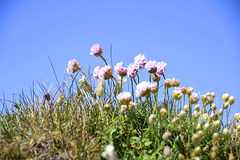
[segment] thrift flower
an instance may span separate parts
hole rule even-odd
[[[73,60],[68,61],[68,64],[67,73],[70,75],[76,72],[76,70],[77,72],[79,68],[79,64],[75,59]]]
[[[151,88],[150,90],[150,82],[142,81],[144,82],[139,83],[136,88],[136,96],[139,97],[145,96],[149,96]]]
[[[146,63],[147,63],[147,58],[142,54],[140,54],[136,56],[135,55],[134,62],[136,65],[137,63],[138,69],[143,69]]]
[[[101,56],[103,52],[101,47],[100,47],[98,43],[97,43],[93,45],[90,50],[90,55],[95,55],[97,57]]]
[[[98,66],[94,69],[93,74],[94,79],[97,80],[95,79],[100,79],[100,71],[103,66],[104,65],[99,65],[101,66]]]
[[[156,93],[158,90],[157,83],[150,83],[149,86],[150,90],[152,93]]]
[[[105,79],[110,79],[112,75],[112,67],[109,65],[105,65],[107,66],[102,67],[99,72],[99,77]]]
[[[156,74],[160,75],[164,75],[163,74],[165,70],[165,68],[167,64],[163,61],[162,62],[158,62],[157,65],[157,69]]]
[[[129,92],[120,92],[122,93],[118,94],[117,98],[120,102],[121,104],[128,105],[131,100],[132,100],[131,93]]]
[[[136,75],[138,71],[138,66],[134,63],[132,63],[128,66],[127,71],[127,76],[131,78],[135,77],[135,75]]]
[[[157,69],[157,62],[155,61],[150,60],[146,63],[145,67],[149,73],[156,73]]]
[[[199,100],[198,94],[194,92],[193,91],[189,99],[190,103],[193,104],[197,103]]]
[[[229,95],[230,94],[226,93],[222,95],[222,98],[224,102],[227,102],[229,98]]]
[[[173,97],[177,100],[179,100],[182,96],[182,92],[180,88],[179,87],[175,87],[175,90],[173,92]]]
[[[120,76],[123,77],[127,75],[127,67],[126,69],[123,65],[123,62],[119,62],[121,63],[117,63],[114,69],[115,69],[115,74]]]

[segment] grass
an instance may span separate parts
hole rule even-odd
[[[217,113],[217,107],[214,103],[215,94],[208,93],[202,96],[201,104],[198,95],[193,92],[193,88],[187,88],[175,89],[173,93],[170,93],[170,87],[179,87],[179,80],[171,79],[165,79],[161,80],[157,83],[158,91],[153,93],[148,90],[145,96],[136,97],[134,88],[140,83],[140,79],[137,74],[134,78],[127,79],[131,82],[133,89],[130,89],[132,102],[122,105],[117,95],[123,89],[123,77],[118,80],[112,76],[104,80],[99,80],[99,84],[96,88],[91,84],[89,75],[87,76],[83,70],[79,69],[77,64],[73,74],[70,75],[68,82],[63,83],[54,94],[47,92],[43,95],[38,95],[33,92],[31,99],[23,94],[19,95],[19,101],[14,103],[12,107],[8,108],[6,112],[0,114],[0,159],[93,159],[109,159],[113,158],[124,159],[227,159],[240,159],[240,131],[239,114],[234,114],[236,115],[231,123],[227,124],[231,107],[234,102],[234,98],[227,95],[223,96],[223,105],[218,107],[219,111]],[[157,92],[164,92],[164,97],[159,97]],[[84,78],[79,81],[79,74],[83,74]],[[114,150],[109,150],[109,145],[114,146]],[[157,75],[150,72],[150,82],[152,76]],[[226,121],[223,121],[223,114],[226,114]],[[105,59],[101,57],[106,63]]]

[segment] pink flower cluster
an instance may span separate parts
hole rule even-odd
[[[136,88],[136,95],[137,97],[148,96],[150,95],[150,91],[151,92],[155,93],[157,90],[157,85],[156,83],[152,83],[144,81],[140,83],[139,83]]]
[[[129,92],[120,92],[122,93],[118,94],[117,98],[120,102],[121,104],[128,105],[131,100],[132,100],[131,93]]]
[[[68,65],[67,72],[69,75],[75,73],[77,70],[78,72],[79,67],[79,63],[74,59],[69,61],[68,60]]]
[[[123,77],[127,75],[127,67],[126,69],[123,65],[123,62],[118,62],[120,63],[117,63],[114,69],[115,69],[115,74],[120,76]]]
[[[93,74],[94,78],[97,79],[110,79],[112,75],[112,67],[108,65],[104,66],[98,66],[94,69]]]
[[[137,66],[138,69],[143,69],[145,65],[147,62],[147,58],[144,56],[146,55],[140,54],[136,56],[135,55],[134,62]]]
[[[136,75],[138,71],[138,67],[135,63],[131,63],[128,67],[127,69],[127,73],[128,77],[132,78],[136,76],[134,75]]]
[[[163,61],[162,62],[158,62],[157,67],[157,69],[156,74],[160,75],[164,75],[163,74],[165,70],[165,68],[167,64]]]
[[[155,74],[157,70],[157,64],[159,64],[155,61],[150,60],[146,63],[145,67],[149,73],[154,73]]]
[[[97,43],[93,45],[90,50],[90,55],[95,55],[97,57],[101,56],[103,52],[101,47],[100,47],[98,43]]]

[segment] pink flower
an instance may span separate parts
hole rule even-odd
[[[150,73],[156,73],[157,69],[157,62],[155,61],[150,60],[146,63],[145,67],[148,71]]]
[[[120,76],[123,77],[127,75],[127,67],[126,69],[123,65],[123,62],[119,62],[121,63],[117,63],[114,69],[115,69],[115,74]]]
[[[107,65],[103,67],[102,67],[99,72],[99,78],[108,79],[110,79],[112,76],[112,67],[108,65]]]
[[[101,47],[100,47],[98,43],[97,43],[93,45],[90,50],[90,55],[95,55],[97,57],[101,56],[103,52]]]
[[[103,66],[104,65],[99,65],[101,66],[98,66],[94,69],[93,74],[94,79],[97,80],[95,79],[100,79],[100,71]]]
[[[182,92],[180,88],[179,87],[175,87],[175,90],[173,92],[176,94],[181,94]]]
[[[127,69],[127,73],[128,77],[132,78],[137,74],[138,70],[137,68],[138,68],[136,64],[135,63],[131,63],[128,67]]]
[[[135,55],[134,62],[136,65],[137,63],[138,69],[143,69],[146,63],[147,63],[147,58],[142,54],[140,54],[136,56]]]
[[[150,82],[142,81],[144,82],[139,83],[136,88],[136,96],[139,97],[145,96],[149,96],[151,88],[150,87]]]
[[[132,100],[131,93],[129,92],[120,92],[122,93],[118,94],[117,98],[120,102],[121,104],[128,105],[131,100]]]
[[[167,65],[163,60],[162,62],[158,62],[157,65],[157,70],[156,74],[161,75],[164,73],[166,65]]]
[[[78,72],[79,66],[79,64],[75,59],[73,60],[68,61],[68,65],[67,72],[69,75],[75,73],[77,70]]]
[[[157,83],[149,83],[149,87],[151,92],[154,93],[156,93],[158,90]]]

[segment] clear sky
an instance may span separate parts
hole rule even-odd
[[[122,61],[125,66],[129,65],[137,54],[142,53],[150,60],[163,61],[167,62],[166,73],[166,78],[172,78],[174,77],[181,80],[181,86],[189,86],[194,87],[195,91],[201,94],[214,91],[217,98],[215,102],[220,109],[222,102],[221,97],[223,93],[228,93],[236,98],[235,104],[232,107],[231,118],[234,112],[240,112],[240,83],[239,79],[240,57],[240,3],[236,0],[155,0],[144,1],[136,0],[127,1],[123,0],[119,1],[114,1],[106,0],[102,1],[92,0],[87,1],[73,0],[69,1],[57,0],[43,0],[39,1],[35,0],[5,0],[1,0],[0,5],[0,97],[2,100],[5,94],[5,99],[13,100],[13,93],[18,94],[23,90],[25,94],[30,95],[29,89],[34,85],[36,88],[38,80],[41,84],[46,79],[50,82],[56,82],[48,57],[50,57],[60,81],[64,79],[64,73],[68,60],[75,59],[79,62],[83,70],[87,71],[90,64],[92,69],[100,64],[103,64],[102,60],[89,54],[90,48],[94,43],[98,42],[103,49],[103,55],[110,63],[110,46],[112,43],[113,49],[113,64]],[[147,71],[139,71],[144,75]],[[42,93],[37,89],[36,91]]]

